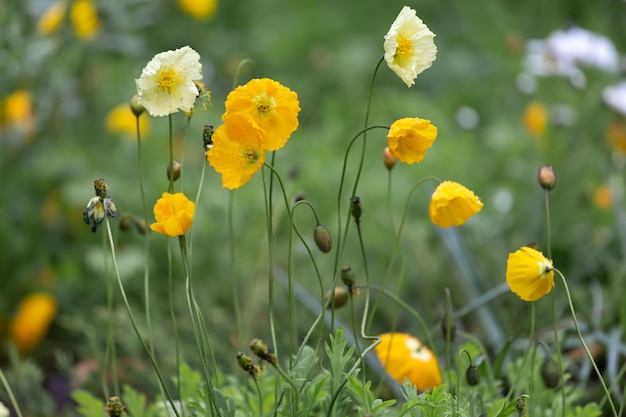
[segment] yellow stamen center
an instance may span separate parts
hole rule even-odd
[[[410,350],[410,354],[411,358],[416,360],[423,361],[429,361],[433,355],[426,349],[425,349],[423,345],[412,339],[407,339],[406,344],[407,348]]]
[[[544,279],[548,277],[550,272],[553,270],[553,266],[551,262],[547,261],[541,261],[543,262],[539,262],[539,274],[540,278]]]
[[[247,147],[243,152],[243,157],[246,163],[251,165],[257,162],[260,155],[259,151],[256,149],[251,147]]]
[[[156,82],[161,90],[168,94],[172,94],[176,89],[178,85],[182,82],[182,80],[178,72],[174,69],[170,67],[167,67],[160,70],[158,77]]]
[[[395,52],[394,59],[400,61],[401,61],[410,57],[414,55],[414,50],[413,45],[410,39],[404,34],[399,34],[396,39],[397,43],[396,54]]]
[[[266,119],[270,117],[274,110],[276,106],[275,100],[273,97],[269,97],[264,93],[254,98],[253,102],[254,106],[254,116],[260,119]]]

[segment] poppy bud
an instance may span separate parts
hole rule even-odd
[[[276,365],[276,358],[274,354],[269,352],[268,348],[266,344],[263,340],[254,338],[251,343],[250,346],[251,351],[262,361],[264,360],[273,365]]]
[[[327,253],[331,251],[332,247],[332,237],[328,229],[322,224],[318,223],[314,229],[314,233],[313,235],[315,243],[322,252]]]
[[[129,214],[125,214],[120,217],[118,224],[119,229],[123,231],[129,231],[133,224],[133,221],[132,216],[128,215]]]
[[[555,187],[557,178],[552,166],[544,165],[539,169],[538,176],[538,181],[541,187],[548,191]]]
[[[397,160],[391,153],[389,147],[385,147],[383,151],[383,160],[384,164],[388,170],[390,170],[394,167]]]
[[[139,103],[138,95],[134,94],[131,98],[129,102],[130,108],[133,114],[137,117],[139,117],[145,110],[144,106]]]
[[[332,308],[333,304],[335,308],[339,308],[346,304],[349,298],[349,292],[346,288],[342,287],[335,287],[334,290],[332,289],[327,290],[324,297],[324,305],[328,304],[328,308]],[[330,301],[331,294],[331,290],[333,295],[333,299],[334,300]]]
[[[247,355],[241,352],[237,353],[237,359],[239,367],[249,374],[251,376],[256,378],[259,374],[259,370],[258,366],[254,365],[252,359]]]
[[[136,218],[134,223],[136,231],[141,235],[145,235],[147,230],[146,223],[144,219],[138,219]]]
[[[362,208],[360,200],[360,197],[356,196],[355,195],[352,204],[351,213],[354,218],[356,223],[359,224],[362,213]]]
[[[126,414],[125,411],[125,407],[119,398],[120,397],[112,396],[107,402],[105,407],[105,411],[108,417],[120,417]]]
[[[181,164],[177,161],[173,161],[173,168],[174,166],[173,173],[173,181],[177,180],[180,176],[181,170]],[[167,178],[169,181],[170,177],[170,165],[168,164],[166,171]]]
[[[447,342],[454,342],[456,335],[456,323],[454,317],[448,313],[444,313],[441,319],[440,326],[444,340]]]
[[[350,266],[346,266],[342,268],[341,273],[341,279],[344,284],[348,287],[352,287],[354,285],[355,281],[355,276]]]
[[[480,381],[480,374],[478,368],[472,365],[469,365],[466,370],[465,373],[466,383],[467,381],[468,385],[473,386],[478,385]]]
[[[298,191],[294,196],[294,203],[299,203],[297,202],[302,201],[306,199],[306,197],[303,191]]]
[[[525,399],[523,396],[516,398],[516,401],[515,406],[516,404],[516,409],[521,417],[523,415],[525,414]]]
[[[543,381],[545,386],[552,389],[557,388],[560,384],[561,377],[561,373],[559,368],[555,361],[547,357],[543,362],[540,369],[541,377]]]

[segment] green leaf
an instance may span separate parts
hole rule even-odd
[[[82,390],[77,390],[72,393],[72,398],[77,404],[76,411],[84,417],[104,416],[105,403],[100,399],[95,397],[90,393],[86,391]]]
[[[146,417],[146,399],[144,394],[140,393],[130,386],[125,384],[123,387],[123,392],[122,401],[126,407],[126,411],[130,416],[135,417]]]

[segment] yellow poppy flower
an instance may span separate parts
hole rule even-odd
[[[594,191],[593,196],[593,201],[596,206],[597,207],[603,210],[609,210],[613,203],[613,194],[609,186],[604,185],[599,187]]]
[[[37,24],[37,28],[38,32],[44,34],[48,34],[57,30],[61,25],[65,16],[67,5],[66,1],[57,1],[52,4],[44,13],[38,21]]]
[[[47,334],[50,326],[56,315],[57,309],[57,304],[54,298],[50,294],[44,293],[33,293],[24,298],[21,302],[16,313],[11,320],[9,330],[11,339],[21,354],[27,354],[39,344],[40,344]]]
[[[185,234],[192,224],[195,208],[195,204],[191,201],[182,193],[177,193],[173,194],[165,192],[155,205],[153,210],[155,215],[156,223],[151,224],[150,227],[153,231],[173,237],[181,236]]]
[[[217,7],[217,0],[178,0],[178,5],[181,10],[193,17],[200,20],[206,20],[210,18],[215,14]]]
[[[207,159],[217,172],[222,173],[222,183],[224,188],[235,189],[245,184],[263,165],[265,158],[264,142],[265,138],[265,132],[247,116],[240,114],[225,114],[223,118],[224,124],[216,129],[212,137],[213,147],[206,152]]]
[[[288,88],[273,80],[265,78],[266,79],[253,79],[244,86],[238,87],[228,95],[225,105],[226,109],[225,115],[236,113],[248,115],[266,134],[264,148],[269,151],[273,151],[283,147],[291,135],[298,128],[298,115],[300,108],[297,94]]]
[[[514,253],[510,253],[507,261],[506,280],[512,292],[518,295],[523,301],[536,301],[551,291],[554,285],[554,274],[552,261],[544,257],[542,253],[529,247],[523,247]]]
[[[429,209],[429,215],[433,224],[443,228],[462,225],[471,217],[482,209],[483,204],[477,196],[470,190],[458,183],[451,181],[443,181],[435,190],[431,198]]]
[[[542,103],[538,102],[531,102],[526,108],[524,112],[523,117],[524,125],[527,131],[534,136],[540,136],[545,130],[547,124],[548,116],[548,112],[546,108]]]
[[[394,122],[391,126],[387,136],[389,151],[392,156],[403,162],[410,164],[421,161],[424,157],[427,149],[431,147],[437,136],[437,128],[429,120],[418,118],[403,118]]]
[[[107,116],[107,130],[112,133],[124,133],[129,138],[136,140],[137,130],[137,119],[127,102],[123,103],[110,110]],[[141,139],[145,138],[149,127],[149,119],[146,117],[140,117],[139,122],[141,134]]]
[[[100,25],[97,12],[91,0],[75,0],[72,4],[70,12],[70,18],[75,32],[78,37],[88,40],[93,38],[99,30]]]
[[[21,89],[15,91],[0,102],[0,128],[5,125],[27,139],[30,139],[35,130],[35,114],[33,108],[33,104],[32,97],[29,91]]]
[[[378,336],[382,341],[375,348],[375,352],[389,375],[403,385],[405,377],[420,391],[424,391],[440,385],[442,382],[438,361],[434,354],[422,344],[420,340],[408,334],[402,333],[386,333]]]
[[[429,29],[410,7],[404,6],[384,38],[384,58],[389,67],[393,71],[410,87],[414,84],[414,79],[422,72],[431,66],[436,57],[437,49],[433,40],[435,35]]]

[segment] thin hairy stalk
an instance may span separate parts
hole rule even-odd
[[[183,187],[184,183],[183,181],[184,167],[184,163],[186,146],[188,135],[191,119],[191,115],[187,115],[186,120],[186,125],[184,134],[183,138],[183,142],[181,154],[180,159],[180,171],[178,181],[180,185],[180,192],[183,192]],[[173,171],[173,165],[170,165],[170,171]]]
[[[174,194],[174,171],[173,166],[174,159],[173,154],[174,156],[173,137],[173,121],[172,114],[168,114],[169,130],[169,168],[170,166],[169,173],[169,181],[168,192]]]
[[[244,332],[240,309],[238,277],[236,271],[235,243],[234,218],[235,191],[234,190],[229,193],[228,218],[229,242],[230,266],[230,277],[232,298],[234,313],[235,311],[236,324],[239,337],[239,350],[243,349]]]
[[[143,348],[147,355],[159,382],[164,392],[166,397],[176,416],[181,417],[169,392],[156,362],[155,358],[150,349],[141,335],[138,328],[127,297],[119,271],[116,254],[115,253],[115,246],[108,217],[105,216],[105,221],[114,269],[121,295],[134,331]]]
[[[584,339],[577,320],[575,310],[574,308],[570,291],[564,275],[557,269],[553,269],[560,277],[564,286],[566,293],[568,303],[577,334],[580,341],[596,375],[602,386],[606,398],[609,404],[614,417],[618,417],[618,414],[610,393],[602,375]]]
[[[256,378],[252,378],[253,381],[257,391],[259,404],[259,417],[263,417],[263,397],[261,389],[257,379]]]
[[[172,254],[170,241],[168,238],[167,247],[168,274],[168,301],[170,316],[174,333],[175,355],[177,390],[178,397],[182,399],[181,368],[181,355],[180,344],[177,321],[174,307],[173,268]],[[184,417],[185,413],[184,407],[182,407],[182,415]]]
[[[107,376],[107,370],[110,367],[114,385],[114,391],[119,394],[119,387],[117,383],[116,357],[114,337],[114,319],[113,306],[114,286],[113,277],[108,272],[106,257],[103,257],[104,266],[104,270],[107,271],[106,276],[107,318],[107,335],[102,377],[102,388],[106,398],[110,398]],[[106,249],[107,243],[106,237],[103,233],[102,237],[103,253]]]
[[[6,391],[10,401],[17,415],[17,417],[23,417],[21,410],[18,403],[17,402],[14,394],[6,378],[4,373],[0,367],[0,380]]]

